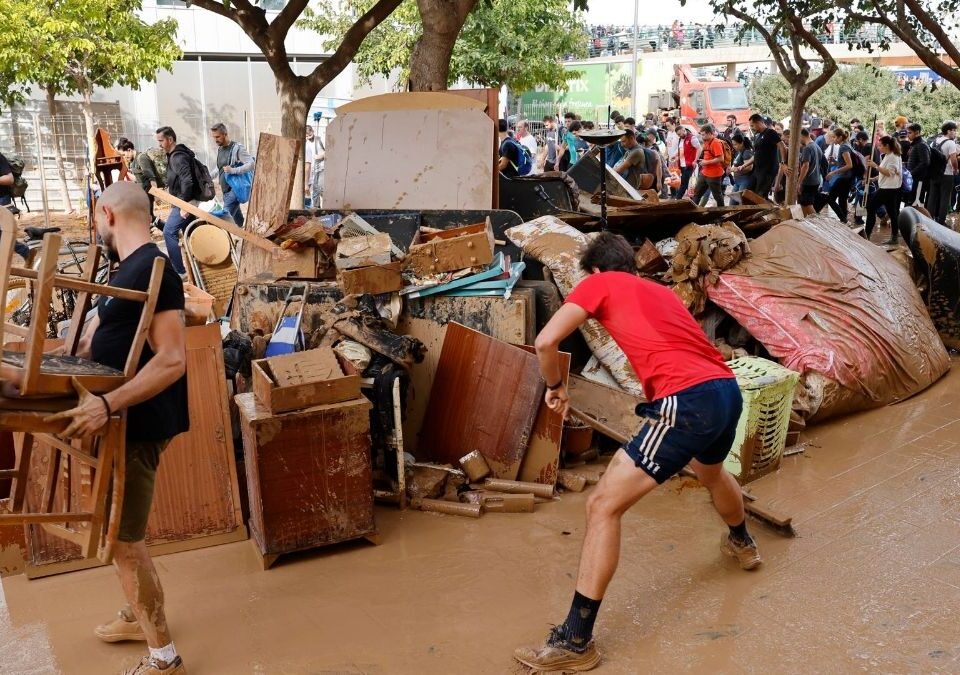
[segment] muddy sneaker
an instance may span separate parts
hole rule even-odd
[[[752,537],[746,544],[741,544],[733,539],[731,535],[728,533],[721,536],[721,551],[728,556],[738,559],[741,568],[745,570],[751,570],[760,565],[762,561],[756,544]]]
[[[514,655],[515,659],[535,672],[551,672],[564,673],[588,671],[596,667],[600,662],[600,655],[592,639],[583,651],[577,651],[560,635],[559,628],[554,626],[545,644],[541,647],[521,647],[515,650]]]
[[[154,659],[149,656],[145,656],[138,665],[131,669],[127,669],[122,672],[122,675],[186,675],[186,670],[183,664],[181,657],[177,656],[172,663],[167,664],[166,662]]]
[[[146,638],[136,619],[128,607],[126,607],[118,612],[117,618],[107,623],[97,626],[94,631],[96,636],[103,641],[110,643],[124,641],[144,641]]]

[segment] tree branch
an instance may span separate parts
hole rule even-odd
[[[733,6],[732,2],[728,2],[725,6],[726,12],[731,14],[740,19],[745,24],[750,25],[756,29],[761,34],[764,39],[784,77],[789,81],[797,78],[797,72],[789,61],[786,51],[777,43],[776,39],[762,24],[758,19],[740,10]]]
[[[289,0],[285,5],[279,14],[270,25],[269,32],[271,39],[276,40],[283,41],[293,25],[307,7],[309,0]]]
[[[931,35],[951,59],[956,67],[960,67],[960,51],[950,37],[943,29],[942,25],[938,21],[934,20],[922,5],[915,0],[903,0],[918,21]],[[902,23],[906,24],[906,20]]]
[[[902,23],[898,20],[892,20],[878,4],[871,5],[875,15],[854,10],[852,1],[846,0],[838,5],[847,11],[847,17],[850,21],[884,26],[889,29],[917,55],[925,65],[960,89],[960,70],[947,64],[939,53],[930,48],[921,38],[905,18]],[[921,25],[934,36],[938,43],[956,64],[960,66],[960,53],[950,38],[942,29],[939,23],[934,19],[914,0],[907,0]]]
[[[217,0],[189,0],[188,5],[196,6],[238,23],[235,11],[227,7],[221,2]]]
[[[336,51],[326,60],[317,66],[307,79],[312,87],[318,91],[344,69],[354,57],[366,36],[386,19],[400,5],[402,0],[379,0],[376,4],[356,21],[346,33]]]

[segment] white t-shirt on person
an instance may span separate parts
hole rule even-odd
[[[958,145],[955,140],[948,139],[944,136],[939,136],[934,143],[933,147],[938,148],[942,154],[946,157],[947,161],[946,168],[943,175],[954,175],[955,172],[950,160],[951,155],[958,153]]]
[[[881,189],[897,189],[902,187],[902,157],[891,152],[883,156],[879,165],[881,169],[891,172],[889,176],[879,173],[878,178],[878,187]]]

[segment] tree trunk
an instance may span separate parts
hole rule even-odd
[[[62,202],[65,209],[68,213],[73,211],[73,207],[67,182],[56,119],[55,92],[54,87],[47,87],[46,92],[48,110],[50,117],[50,125],[60,188]],[[43,171],[42,160],[42,155],[40,158],[41,164],[38,170]]]
[[[305,141],[306,119],[309,109],[320,90],[326,83],[317,88],[311,85],[307,78],[297,76],[283,77],[277,76],[276,81],[277,90],[281,101],[281,136],[300,139],[302,145]],[[302,146],[298,164],[290,205],[291,209],[302,209],[304,205],[304,149]]]
[[[787,166],[793,170],[786,176],[786,192],[785,205],[796,204],[799,190],[799,164],[800,132],[802,128],[802,116],[809,94],[806,90],[806,83],[796,83],[792,89],[793,95],[791,110],[790,128],[791,132],[789,141]],[[819,167],[810,167],[810,171],[815,170],[819,171]]]
[[[447,90],[451,58],[454,46],[467,17],[479,0],[416,0],[423,25],[423,31],[412,52],[410,63],[410,90],[415,91],[442,91]]]
[[[96,139],[95,141],[96,130],[92,107],[92,89],[88,87],[81,87],[82,100],[81,105],[84,121],[87,149],[87,163],[88,176],[94,176],[96,163]]]

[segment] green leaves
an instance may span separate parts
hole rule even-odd
[[[835,75],[820,89],[811,96],[805,105],[808,111],[844,124],[852,118],[869,119],[876,113],[880,119],[892,123],[893,118],[899,114],[896,79],[892,72],[865,66],[841,67]],[[778,120],[789,116],[792,97],[790,87],[781,75],[771,74],[755,79],[749,90],[751,105],[757,111]],[[811,75],[819,74],[816,68]]]
[[[454,48],[450,64],[450,84],[462,80],[482,86],[499,87],[504,84],[518,92],[541,85],[565,90],[571,73],[561,66],[565,55],[585,56],[586,42],[582,15],[571,10],[567,0],[494,0],[479,3],[467,19]],[[358,73],[363,80],[369,81],[375,76],[394,77],[401,89],[408,79],[411,52],[422,32],[421,18],[414,0],[405,0],[393,14],[368,36],[355,57]],[[372,6],[372,0],[321,0],[308,10],[297,24],[327,36],[325,49],[335,48],[358,15]]]
[[[0,19],[5,27],[0,33],[0,85],[12,81],[14,95],[28,83],[34,83],[45,89],[51,85],[57,93],[90,93],[94,87],[124,86],[138,88],[142,80],[153,81],[160,68],[168,69],[182,53],[175,40],[177,25],[174,19],[166,19],[151,25],[144,22],[135,13],[141,6],[140,0],[4,0],[0,5]]]

